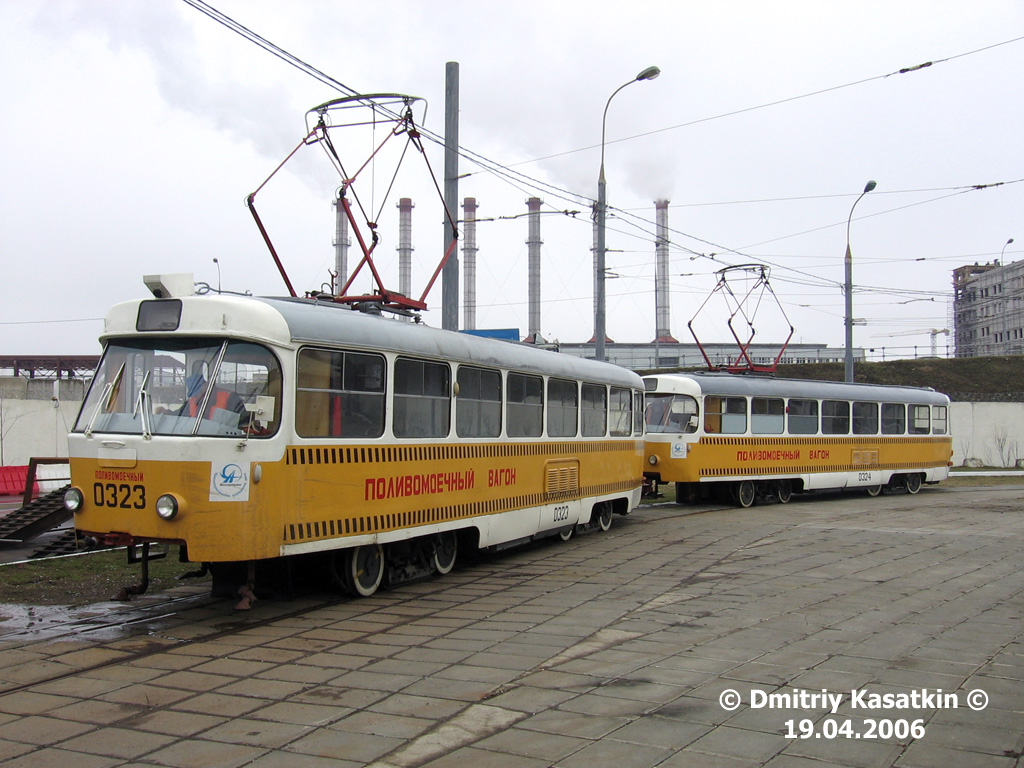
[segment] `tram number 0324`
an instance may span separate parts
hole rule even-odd
[[[96,506],[127,509],[146,509],[146,498],[145,487],[141,485],[134,485],[96,482],[94,486],[94,502]]]
[[[569,517],[569,513],[570,507],[567,505],[561,505],[554,508],[553,517],[554,522],[566,521]]]

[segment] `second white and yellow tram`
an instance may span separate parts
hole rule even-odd
[[[758,376],[707,373],[650,375],[644,378],[646,393],[646,477],[656,483],[675,483],[677,500],[681,503],[720,491],[744,508],[767,496],[787,503],[793,494],[818,489],[862,488],[873,496],[885,489],[900,488],[916,494],[924,483],[934,483],[947,478],[952,455],[948,397],[930,389],[773,378]]]
[[[207,295],[131,301],[114,306],[105,320],[103,357],[69,440],[72,486],[66,501],[80,533],[108,543],[180,545],[190,562],[248,562],[323,552],[337,582],[364,596],[383,583],[452,569],[458,546],[498,547],[550,534],[567,538],[582,524],[607,530],[614,513],[626,514],[639,503],[643,474],[642,381],[638,375],[615,366],[365,313],[328,301]]]

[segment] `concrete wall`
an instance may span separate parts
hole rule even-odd
[[[64,400],[83,401],[85,391],[85,382],[79,379],[32,379],[21,377],[0,377],[0,400],[37,400],[52,401],[55,397]]]
[[[0,466],[18,466],[27,464],[31,457],[67,457],[67,434],[73,425],[81,404],[80,399],[53,400],[52,382],[47,382],[48,399],[13,399],[0,390]],[[1001,467],[1015,466],[1018,460],[1024,460],[1024,403],[952,403],[950,416],[955,466],[963,465],[967,459],[976,459],[987,465]]]
[[[954,453],[953,462],[955,466],[961,466],[968,460],[978,460],[984,465],[1000,467],[1013,467],[1024,458],[1024,403],[971,403],[957,402],[951,404],[950,418]]]
[[[79,379],[37,379],[5,376],[0,378],[0,466],[25,466],[32,457],[68,457],[67,435],[73,425],[85,395],[86,383]]]
[[[32,457],[64,457],[68,456],[67,435],[74,423],[81,405],[81,400],[58,401],[48,400],[23,400],[0,398],[0,466],[26,466]]]

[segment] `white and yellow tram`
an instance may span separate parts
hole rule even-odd
[[[792,494],[818,489],[864,488],[871,496],[896,487],[916,494],[924,483],[934,483],[947,478],[952,455],[952,439],[949,432],[949,398],[930,389],[771,378],[761,376],[708,373],[646,375],[646,476],[651,482],[674,483],[679,503],[723,491],[743,508],[766,496],[788,503]]]
[[[548,534],[569,538],[579,525],[608,529],[613,513],[626,514],[638,504],[643,480],[643,385],[639,376],[616,366],[367,313],[328,301],[260,298],[207,294],[131,301],[114,306],[105,321],[103,357],[69,440],[72,481],[66,500],[80,534],[111,544],[137,545],[162,542],[180,546],[188,561],[210,563],[252,562],[322,552],[337,583],[365,596],[384,583],[452,569],[459,546],[498,547]]]

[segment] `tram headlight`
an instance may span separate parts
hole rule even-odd
[[[65,492],[63,501],[65,509],[73,513],[79,512],[82,508],[84,498],[81,490],[75,487],[71,487]]]
[[[178,514],[179,508],[179,503],[176,497],[171,494],[164,494],[159,497],[156,502],[156,511],[159,517],[166,521],[170,521]]]
[[[653,454],[648,457],[648,463],[652,466],[656,466],[659,461],[658,456]]]

